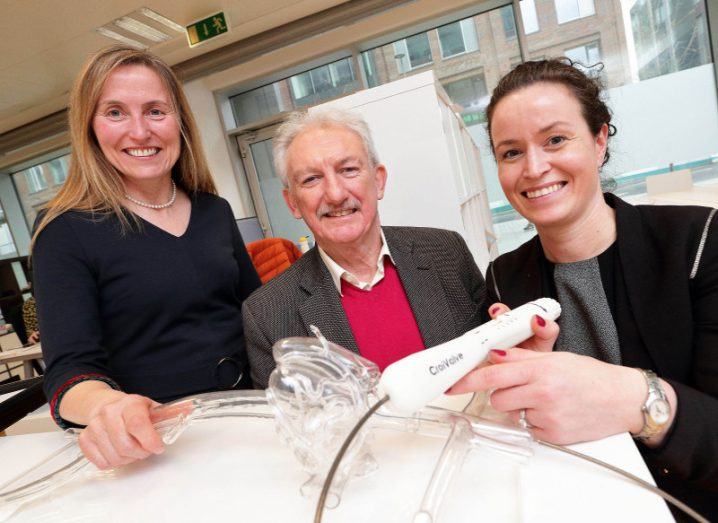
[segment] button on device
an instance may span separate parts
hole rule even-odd
[[[226,390],[231,389],[237,386],[243,377],[243,366],[238,361],[231,357],[223,357],[217,364],[215,370],[215,381],[219,390]]]

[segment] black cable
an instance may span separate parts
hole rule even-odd
[[[553,444],[540,440],[533,440],[538,444],[571,455],[612,471],[632,481],[641,487],[657,495],[700,523],[709,523],[711,522],[687,505],[663,490],[632,474],[620,468],[593,457],[562,446]],[[371,407],[355,425],[341,446],[327,474],[316,508],[314,523],[321,523],[326,500],[334,477],[344,455],[361,428],[372,415],[383,405],[389,401],[389,396],[385,396]]]
[[[335,474],[344,455],[354,439],[362,427],[371,416],[383,405],[390,400],[389,396],[385,396],[371,407],[355,425],[348,435],[337,453],[333,462],[326,476],[320,496],[318,500],[315,514],[314,523],[321,523],[326,500]]]
[[[608,463],[588,455],[576,451],[563,446],[553,444],[539,440],[534,440],[540,445],[569,454],[573,456],[587,461],[610,470],[634,482],[644,488],[659,496],[679,509],[700,523],[710,523],[710,521],[698,513],[687,505],[663,490],[632,474],[626,471]]]

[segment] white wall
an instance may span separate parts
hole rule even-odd
[[[605,168],[608,174],[617,175],[636,170],[667,166],[670,162],[677,163],[707,157],[718,152],[718,104],[712,63],[637,83],[614,88],[608,91],[608,101],[614,115],[614,122],[618,130],[610,145],[612,158]]]
[[[210,169],[215,181],[219,194],[229,202],[236,218],[244,218],[254,214],[240,192],[240,184],[235,173],[235,168],[229,150],[230,148],[213,94],[207,87],[203,78],[184,83],[183,87],[200,131],[202,142]],[[248,190],[244,194],[248,196]]]

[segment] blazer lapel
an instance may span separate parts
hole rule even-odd
[[[399,232],[384,228],[385,237],[408,299],[424,341],[426,349],[454,338],[457,330],[446,295],[432,261],[429,257],[415,249],[413,241],[402,237]]]
[[[300,286],[308,295],[307,299],[299,306],[299,313],[307,332],[311,334],[310,325],[316,325],[328,340],[356,353],[359,352],[341,302],[340,296],[325,265],[318,254],[318,250],[314,248],[303,256],[311,256],[311,262],[300,282]]]
[[[538,235],[512,253],[505,255],[514,257],[506,266],[516,268],[507,274],[499,274],[500,266],[491,268],[495,273],[496,279],[491,278],[496,285],[500,294],[499,301],[510,307],[515,308],[529,301],[543,297],[542,284],[542,249]],[[492,303],[486,303],[487,307],[491,307]]]
[[[676,325],[685,315],[680,312],[682,308],[681,300],[672,290],[671,282],[676,278],[687,278],[687,275],[669,274],[665,270],[661,270],[661,253],[655,252],[642,225],[640,213],[636,208],[611,195],[606,195],[607,201],[615,208],[618,234],[619,257],[630,308],[639,333],[659,373],[666,374],[665,364],[680,363],[673,354],[674,348],[682,345],[681,340],[674,338],[681,332],[687,332]],[[673,319],[669,322],[665,322],[668,317]]]

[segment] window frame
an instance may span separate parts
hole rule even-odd
[[[510,40],[518,38],[518,27],[516,24],[515,13],[512,5],[507,5],[500,8],[500,12],[502,20],[502,27],[504,36],[506,40]],[[505,13],[511,13],[511,18],[513,30],[513,34],[511,35],[507,34],[507,18]]]
[[[442,60],[448,59],[474,52],[478,52],[480,49],[479,45],[478,32],[476,25],[474,21],[474,17],[469,17],[438,27],[435,29],[439,46],[440,54]],[[442,27],[446,27],[457,24],[461,32],[462,43],[465,50],[449,55],[444,55],[444,46],[439,31]],[[469,49],[470,45],[467,45],[467,35],[464,26],[464,22],[473,26],[475,41],[475,49]]]
[[[520,0],[519,5],[520,10],[520,14],[522,18],[522,23],[525,35],[527,36],[541,31],[540,23],[538,17],[538,13],[536,9],[535,0]],[[527,31],[527,27],[526,18],[524,15],[524,6],[529,6],[532,11],[532,20],[535,20],[536,26],[532,31]],[[524,3],[529,2],[531,3]]]
[[[431,43],[428,36],[429,31],[425,31],[425,32],[412,35],[396,41],[392,43],[395,53],[394,57],[398,71],[402,74],[433,64],[434,60],[433,54],[431,51]],[[407,43],[407,39],[424,34],[430,51],[430,60],[427,62],[413,66]],[[397,49],[397,45],[403,46],[403,54],[402,58],[395,58],[401,54],[401,49]],[[403,67],[404,59],[406,60],[405,64],[408,64],[408,68]]]
[[[587,59],[585,64],[580,62],[578,65],[583,66],[579,68],[586,74],[593,77],[598,77],[603,73],[603,68],[596,68],[595,66],[603,63],[603,53],[600,39],[596,39],[580,44],[568,49],[563,49],[563,55],[572,60],[575,60],[566,54],[567,53],[581,48],[585,49],[584,53]],[[598,52],[598,60],[592,64],[588,59],[589,54],[588,52],[588,48],[594,46]]]
[[[48,188],[48,184],[44,175],[44,171],[40,165],[36,165],[28,168],[24,173],[28,187],[29,194],[35,194],[43,191]]]
[[[575,2],[578,12],[578,16],[561,21],[559,14],[559,9],[557,3],[562,0],[553,0],[554,8],[558,25],[562,25],[567,23],[597,15],[595,3],[596,4],[595,0],[589,0],[591,3],[593,9],[592,13],[582,15],[580,11],[581,7],[580,0],[569,0]]]

